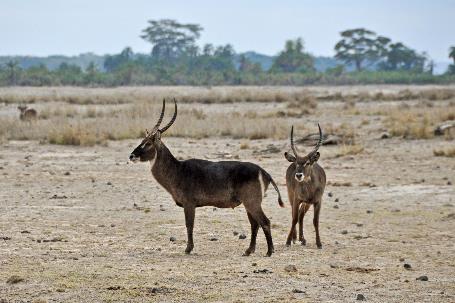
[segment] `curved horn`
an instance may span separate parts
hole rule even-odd
[[[177,116],[177,103],[175,97],[174,99],[174,103],[175,107],[174,114],[172,118],[168,124],[164,127],[161,129],[160,130],[161,133],[163,133],[169,128],[170,128],[175,121]]]
[[[314,149],[309,153],[312,154],[313,154],[318,151],[319,147],[322,145],[323,137],[321,128],[318,122],[319,134],[319,139]]]
[[[152,130],[152,131],[149,132],[149,135],[153,135],[158,130],[161,123],[163,119],[165,111],[165,99],[163,99],[162,109],[158,121]]]
[[[295,156],[298,157],[298,154],[296,149],[294,145],[293,138],[293,125],[291,128],[290,141],[292,150]]]

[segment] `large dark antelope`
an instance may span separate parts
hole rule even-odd
[[[322,131],[318,123],[319,133],[319,139],[317,144],[311,152],[304,156],[299,156],[293,141],[293,126],[291,129],[290,141],[293,154],[285,153],[285,158],[292,163],[288,168],[286,174],[286,181],[289,199],[292,207],[292,225],[286,243],[287,247],[291,245],[291,241],[295,242],[296,238],[296,228],[297,220],[299,223],[299,241],[301,241],[302,245],[306,245],[306,241],[303,234],[303,218],[312,204],[314,208],[314,215],[313,222],[316,234],[316,243],[318,248],[322,248],[319,232],[319,218],[322,202],[322,198],[326,183],[326,176],[323,168],[317,162],[320,156],[318,150],[322,142]]]
[[[29,121],[33,120],[37,118],[37,112],[35,109],[29,108],[26,106],[18,106],[18,108],[20,112],[20,120],[25,121]]]
[[[162,110],[158,121],[151,132],[147,132],[146,136],[134,150],[129,157],[131,161],[150,161],[152,174],[159,184],[165,188],[171,195],[176,204],[184,209],[188,240],[185,252],[189,254],[193,248],[193,230],[196,207],[209,206],[221,208],[234,208],[243,203],[251,225],[251,239],[249,248],[243,254],[247,256],[255,251],[257,233],[260,226],[263,230],[268,244],[267,256],[271,256],[274,251],[271,233],[270,221],[264,213],[261,207],[261,202],[270,182],[277,192],[279,206],[284,207],[279,190],[271,177],[264,169],[253,163],[233,161],[226,161],[214,162],[198,159],[191,159],[183,161],[177,160],[161,140],[161,135],[176,121],[177,111],[177,104],[174,99],[175,109],[174,114],[170,122],[163,128],[159,128],[164,116],[165,106],[165,101],[163,100]]]

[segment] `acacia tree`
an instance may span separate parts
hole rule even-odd
[[[304,47],[302,39],[298,37],[295,41],[291,40],[286,41],[285,48],[283,51],[281,51],[274,61],[270,70],[273,74],[273,72],[309,72],[315,70],[314,65],[314,61],[311,55],[305,52],[304,51]]]
[[[425,64],[426,58],[424,55],[420,55],[414,50],[406,46],[400,42],[389,44],[386,49],[385,61],[380,63],[378,68],[385,70],[403,70],[410,71],[423,72]]]
[[[203,29],[199,24],[182,24],[170,19],[164,19],[160,20],[148,20],[149,26],[144,29],[141,37],[152,44],[152,49],[151,53],[154,58],[161,59],[170,59],[175,58],[191,50],[195,50],[196,47],[195,42],[200,37],[200,33]]]
[[[356,70],[361,71],[365,62],[374,63],[384,56],[387,44],[390,42],[390,39],[382,36],[377,36],[375,32],[362,28],[358,28],[356,29],[352,29],[341,32],[342,39],[335,45],[336,58],[341,60],[348,64],[355,64]]]

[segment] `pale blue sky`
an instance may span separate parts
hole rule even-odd
[[[190,1],[162,0],[131,0],[127,1],[105,0],[0,0],[0,55],[40,55],[59,54],[72,55],[84,52],[94,52],[99,54],[116,53],[126,46],[131,46],[135,52],[148,52],[150,46],[139,37],[141,30],[146,26],[149,19],[171,18],[181,22],[201,24],[204,28],[199,44],[210,42],[216,44],[232,43],[237,52],[252,50],[271,55],[282,49],[286,39],[302,36],[308,50],[315,55],[333,55],[333,47],[339,37],[339,32],[345,29],[357,27],[365,27],[421,51],[427,51],[434,60],[441,61],[449,61],[447,57],[449,46],[455,45],[455,0],[369,0],[270,1],[246,0],[215,1],[203,0]]]

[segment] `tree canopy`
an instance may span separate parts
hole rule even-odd
[[[270,72],[285,72],[287,73],[298,72],[302,73],[314,71],[314,62],[312,56],[304,52],[304,46],[303,41],[300,37],[295,40],[287,40],[285,44],[285,49],[279,53],[274,62],[271,68]]]
[[[386,46],[390,41],[390,39],[385,37],[379,36],[374,32],[363,28],[358,28],[356,29],[352,29],[341,32],[342,39],[335,45],[336,58],[348,64],[355,64],[355,66],[357,71],[362,71],[364,67],[364,63],[367,62],[371,64],[377,62],[384,54],[386,50]]]
[[[148,20],[149,26],[144,29],[141,37],[152,44],[152,49],[151,53],[153,57],[167,60],[178,57],[184,53],[193,53],[198,48],[195,44],[196,40],[200,37],[200,33],[203,29],[199,24],[183,24],[171,19],[164,19],[160,20]]]

